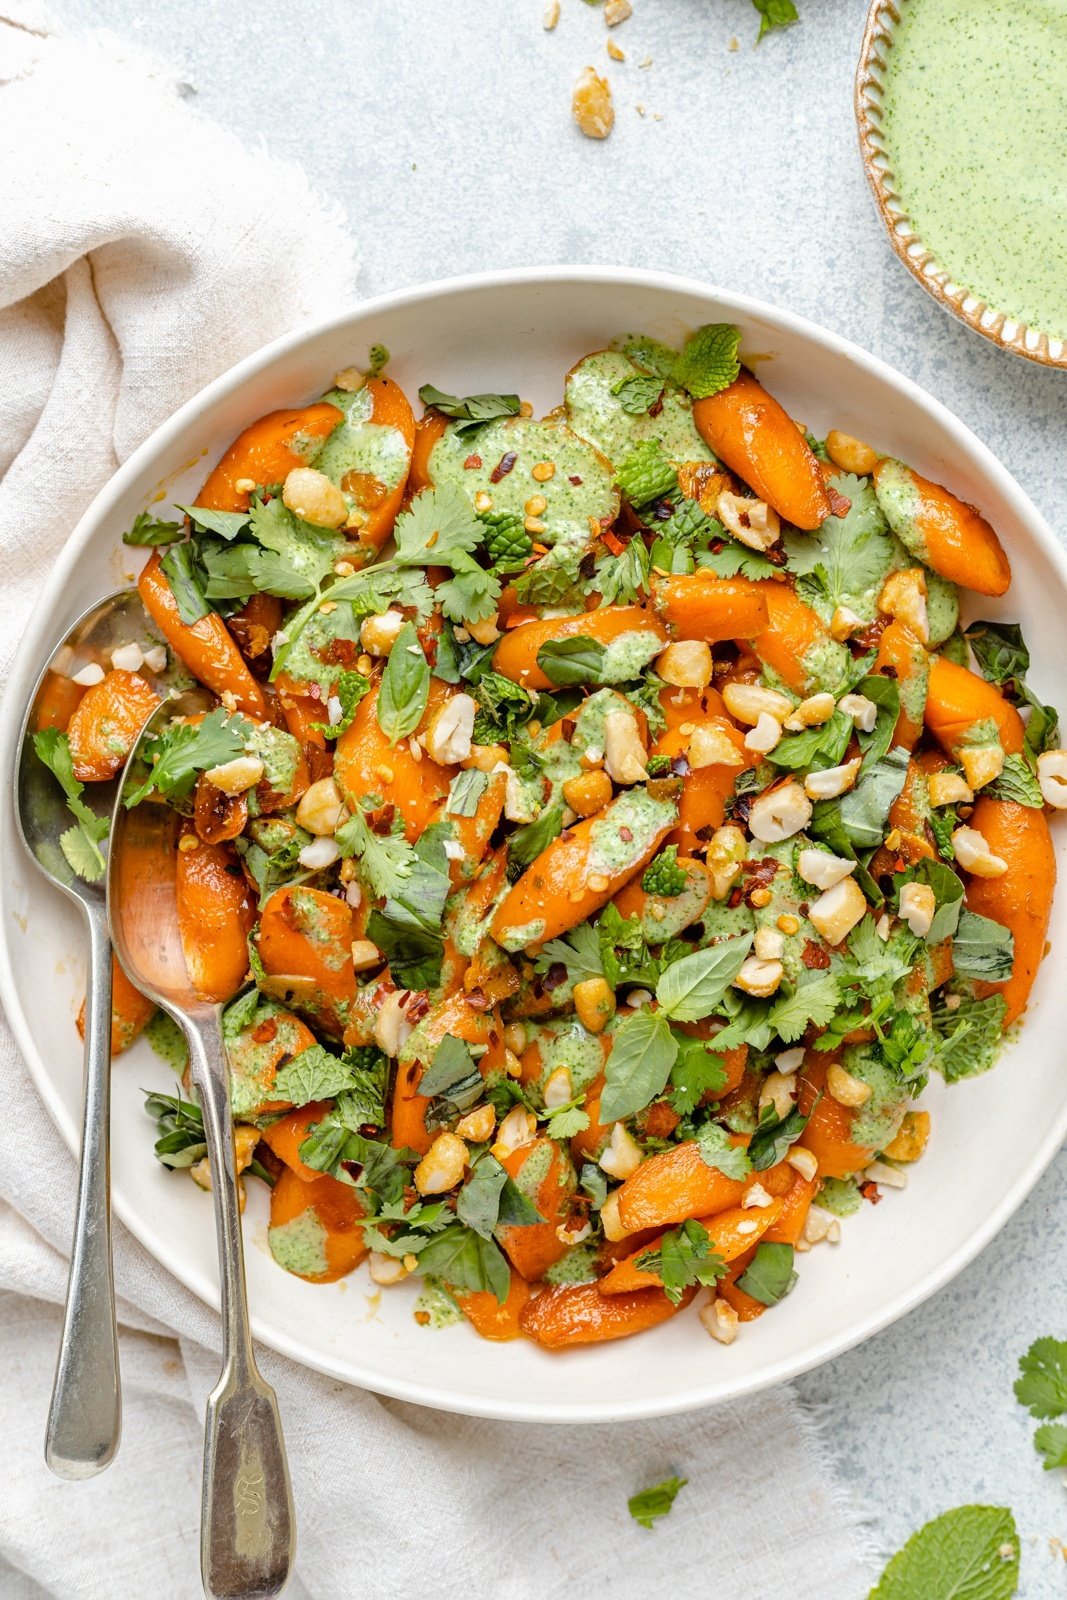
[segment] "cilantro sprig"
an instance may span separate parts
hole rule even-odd
[[[64,794],[75,824],[60,835],[59,844],[67,863],[75,874],[89,882],[100,881],[107,866],[99,845],[109,831],[108,817],[100,817],[81,799],[85,785],[75,777],[69,736],[55,728],[48,728],[33,735],[35,753],[56,779]]]

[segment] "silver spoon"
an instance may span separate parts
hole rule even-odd
[[[179,816],[170,806],[152,798],[127,810],[119,793],[112,822],[108,880],[108,905],[112,940],[119,959],[131,981],[178,1023],[189,1042],[191,1074],[201,1105],[212,1180],[220,1271],[224,1369],[207,1405],[201,1522],[201,1566],[205,1590],[213,1597],[268,1597],[278,1594],[288,1578],[295,1547],[294,1515],[286,1455],[275,1393],[256,1369],[249,1330],[230,1103],[229,1071],[221,1029],[222,1006],[198,996],[187,973],[177,921],[176,869]],[[142,746],[172,718],[204,710],[204,701],[195,692],[162,705],[147,722],[129,758],[123,781],[135,781]]]
[[[79,619],[43,669],[30,701],[21,733],[15,788],[15,817],[24,846],[46,877],[81,907],[88,925],[89,942],[84,1042],[84,1104],[77,1203],[64,1323],[47,1425],[45,1451],[47,1465],[62,1478],[84,1479],[104,1469],[114,1457],[122,1429],[111,1241],[109,1127],[112,973],[103,877],[92,883],[75,873],[59,842],[75,822],[58,783],[37,755],[33,736],[40,728],[48,699],[78,693],[63,686],[88,665],[107,669],[117,646],[154,641],[154,634],[135,591],[125,590],[96,603]],[[81,799],[101,819],[109,818],[119,782],[87,784]]]

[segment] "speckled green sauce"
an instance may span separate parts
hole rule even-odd
[[[285,1223],[268,1229],[268,1241],[274,1260],[285,1270],[307,1278],[321,1277],[328,1269],[326,1250],[326,1231],[313,1209],[309,1208],[298,1216]]]
[[[437,1330],[463,1321],[463,1314],[450,1293],[437,1278],[427,1277],[412,1309],[419,1326]]]
[[[600,874],[611,876],[633,867],[648,850],[656,833],[677,819],[677,809],[673,802],[654,799],[643,786],[623,792],[594,824],[591,831],[587,878]]]
[[[900,1127],[908,1104],[907,1094],[900,1082],[871,1045],[849,1046],[843,1054],[842,1064],[849,1073],[871,1087],[872,1093],[866,1103],[857,1110],[852,1123],[851,1138],[855,1144],[879,1150],[892,1140]]]
[[[896,187],[919,235],[953,278],[994,308],[1057,337],[1067,337],[1067,114],[1067,0],[908,0],[889,55],[884,102],[885,142]]]
[[[599,1038],[586,1030],[576,1017],[572,1016],[544,1025],[537,1030],[536,1038],[541,1052],[542,1068],[532,1088],[539,1098],[548,1079],[559,1067],[566,1067],[570,1076],[573,1094],[577,1096],[586,1091],[604,1067],[604,1053]]]
[[[544,1281],[551,1284],[575,1284],[591,1282],[597,1278],[597,1264],[596,1247],[584,1244],[569,1250],[563,1257],[548,1268],[544,1275]]]
[[[165,1013],[157,1011],[144,1028],[144,1037],[158,1057],[179,1076],[183,1075],[189,1059],[188,1045],[178,1025]]]
[[[677,462],[713,462],[715,458],[693,423],[691,399],[679,391],[667,391],[657,414],[631,415],[624,410],[619,397],[611,392],[616,384],[639,375],[640,370],[620,351],[603,350],[588,356],[569,373],[566,381],[565,398],[568,420],[574,431],[589,441],[618,466],[640,440],[657,439],[670,459]]]
[[[410,454],[405,437],[394,427],[372,422],[373,394],[364,388],[352,394],[333,390],[326,398],[346,412],[346,420],[338,425],[329,436],[314,461],[314,466],[339,486],[347,472],[354,471],[377,478],[389,490],[395,489],[407,474]]]

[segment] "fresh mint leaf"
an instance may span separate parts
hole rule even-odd
[[[1030,655],[1020,627],[1016,624],[980,620],[972,623],[964,630],[964,634],[984,678],[1000,686],[1006,685],[1012,678],[1023,678],[1030,667]]]
[[[130,809],[155,791],[166,799],[182,798],[190,792],[199,774],[241,756],[255,732],[255,725],[243,716],[220,707],[207,714],[199,724],[171,722],[143,746],[142,751],[148,774],[132,794],[124,794],[124,805]]]
[[[751,0],[761,19],[757,43],[769,32],[785,27],[798,20],[799,14],[793,0]]]
[[[640,508],[676,490],[678,485],[677,474],[658,439],[646,439],[638,442],[617,468],[616,480],[623,496],[634,508]]]
[[[729,1178],[740,1180],[748,1176],[753,1169],[745,1146],[732,1144],[728,1131],[715,1122],[707,1122],[699,1129],[696,1136],[696,1142],[701,1158],[706,1166],[720,1171]]]
[[[1035,1419],[1048,1419],[1067,1414],[1067,1341],[1045,1336],[1036,1340],[1019,1360],[1020,1375],[1014,1386],[1015,1397]]]
[[[698,329],[686,342],[672,369],[671,379],[696,399],[711,396],[730,386],[738,377],[740,369],[738,354],[741,330],[729,324],[708,324]]]
[[[1001,1045],[1005,1002],[1001,994],[996,994],[977,1001],[964,1000],[955,1010],[944,1004],[934,1008],[932,1018],[935,1034],[939,1042],[933,1063],[949,1083],[982,1073],[993,1065]]]
[[[723,941],[670,963],[655,986],[662,1016],[678,1022],[699,1021],[711,1014],[737,975],[751,947],[752,937],[747,934],[741,937]]]
[[[662,1235],[655,1248],[638,1256],[635,1264],[638,1270],[654,1273],[659,1276],[666,1296],[675,1305],[679,1305],[685,1290],[695,1284],[713,1286],[726,1271],[725,1261],[713,1251],[713,1242],[700,1221],[688,1220],[679,1227]]]
[[[793,1269],[794,1247],[787,1243],[769,1243],[764,1241],[758,1245],[753,1260],[737,1280],[738,1288],[765,1306],[774,1305],[791,1291],[797,1280],[797,1274]]]
[[[985,793],[992,798],[1009,801],[1036,809],[1042,809],[1044,801],[1036,774],[1024,758],[1017,754],[1009,754],[1005,757],[1004,766],[998,777],[985,787]]]
[[[774,765],[792,770],[807,770],[813,768],[836,766],[842,761],[853,733],[853,722],[844,712],[836,709],[826,723],[792,734],[786,734],[768,754],[766,759]]]
[[[628,1117],[641,1110],[663,1092],[678,1053],[678,1045],[664,1014],[645,1007],[625,1018],[616,1031],[612,1050],[607,1060],[599,1113],[601,1122],[607,1123]]]
[[[622,379],[612,387],[611,393],[619,399],[620,406],[628,414],[637,416],[646,414],[653,408],[663,392],[663,383],[662,379],[642,374],[636,374]]]
[[[1011,977],[1014,963],[1014,940],[1010,930],[992,919],[987,918],[964,907],[960,912],[952,947],[953,966],[956,976],[964,979],[997,982],[1005,981]]]
[[[687,1478],[671,1477],[658,1484],[642,1490],[628,1500],[629,1514],[638,1524],[647,1529],[651,1529],[655,1520],[669,1514],[678,1493],[688,1482]]]
[[[400,738],[413,732],[418,725],[427,707],[431,673],[414,624],[409,620],[402,627],[388,656],[376,703],[376,713],[379,726],[394,746]]]
[[[351,1072],[342,1060],[328,1052],[323,1046],[315,1044],[302,1051],[276,1074],[274,1089],[276,1098],[290,1101],[295,1108],[316,1100],[332,1099],[351,1085]]]
[[[345,732],[351,724],[360,703],[370,689],[370,680],[354,670],[342,670],[335,685],[334,694],[340,706],[340,717],[336,723],[315,723],[311,726],[327,739],[336,740]]]
[[[473,741],[480,744],[511,743],[535,714],[536,699],[520,685],[492,670],[481,673],[473,693],[477,706],[473,734]]]
[[[660,852],[644,871],[641,882],[642,889],[647,894],[667,898],[675,898],[683,892],[689,880],[686,872],[678,863],[676,845],[670,845]]]
[[[956,1597],[960,1600],[1010,1600],[1017,1592],[1019,1576],[1019,1535],[1010,1509],[977,1505],[966,1505],[944,1512],[921,1528],[890,1561],[868,1600],[932,1600],[936,1597]]]
[[[502,572],[522,572],[533,548],[533,538],[525,529],[524,516],[520,513],[507,511],[499,512],[479,512],[479,517],[485,528],[485,550],[495,568]]]
[[[135,547],[146,547],[163,546],[176,542],[184,537],[185,530],[183,523],[157,520],[147,512],[140,512],[135,518],[132,527],[121,536],[124,544]]]
[[[456,432],[465,437],[484,423],[498,418],[517,415],[520,408],[520,397],[514,394],[502,395],[490,393],[459,397],[446,393],[427,383],[419,389],[419,397],[426,406],[434,408],[457,422]]]

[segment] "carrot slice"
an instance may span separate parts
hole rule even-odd
[[[112,971],[111,1053],[113,1057],[128,1049],[141,1034],[156,1011],[155,1003],[149,1000],[131,983],[117,959],[112,956]],[[85,1030],[85,1003],[84,999],[77,1018],[78,1033],[83,1039]]]
[[[568,1201],[575,1188],[574,1170],[558,1142],[547,1138],[537,1138],[519,1147],[501,1159],[501,1164],[532,1202],[545,1221],[526,1225],[510,1225],[500,1229],[496,1237],[516,1270],[528,1283],[541,1280],[547,1270],[567,1252],[568,1246],[557,1237],[556,1230],[566,1218]],[[528,1165],[531,1173],[523,1177]]]
[[[331,1282],[350,1273],[369,1253],[359,1225],[365,1214],[354,1187],[323,1174],[308,1183],[287,1170],[282,1170],[271,1192],[268,1239],[274,1259],[285,1269],[312,1282]]]
[[[187,826],[179,841],[176,866],[176,902],[178,927],[186,966],[195,991],[204,1001],[219,1002],[229,1000],[243,984],[249,965],[247,940],[254,921],[254,909],[248,888],[233,848],[226,844],[209,845],[201,842]],[[193,849],[181,849],[181,843],[186,838],[196,841]]]
[[[629,1294],[602,1295],[597,1283],[554,1286],[543,1291],[527,1305],[520,1317],[520,1326],[525,1333],[547,1349],[559,1349],[577,1345],[606,1342],[636,1334],[666,1322],[693,1299],[695,1288],[684,1290],[679,1306],[674,1306],[661,1289],[641,1290]]]
[[[977,983],[976,994],[980,997],[1000,992],[1006,1003],[1003,1025],[1007,1029],[1024,1011],[1044,952],[1056,875],[1056,863],[1049,826],[1044,811],[981,795],[967,824],[982,833],[993,853],[1007,862],[1008,871],[998,878],[968,877],[965,901],[970,909],[1010,928],[1014,941],[1014,964],[1011,978],[1002,983]]]
[[[879,637],[874,672],[884,674],[890,669],[900,688],[900,711],[893,735],[893,744],[912,750],[922,731],[930,668],[930,659],[922,643],[903,622],[892,620]]]
[[[993,684],[942,656],[937,656],[931,663],[925,718],[927,727],[949,755],[954,755],[966,740],[966,736],[976,724],[991,720],[996,723],[1000,742],[1006,753],[1020,753],[1023,747],[1024,726],[1018,712],[1000,693]]]
[[[424,755],[419,761],[411,754],[410,741],[404,738],[393,747],[377,722],[377,703],[380,684],[376,684],[360,703],[350,726],[337,741],[334,759],[334,774],[351,807],[355,807],[363,798],[375,794],[394,807],[404,823],[407,840],[414,842],[434,818],[447,795],[454,768],[439,765]],[[430,697],[420,727],[427,726],[452,692],[440,679],[431,678]]]
[[[774,1200],[771,1205],[760,1208],[731,1208],[710,1216],[697,1219],[709,1234],[710,1248],[721,1260],[728,1262],[747,1251],[781,1219],[785,1204],[783,1200]],[[661,1237],[645,1243],[615,1265],[598,1284],[602,1294],[609,1295],[660,1286],[663,1282],[658,1272],[638,1267],[639,1257],[658,1248]]]
[[[748,370],[743,369],[732,385],[713,396],[694,401],[693,419],[698,431],[715,454],[786,520],[802,530],[814,530],[830,515],[831,506],[818,461],[792,419]]]
[[[509,1292],[502,1305],[490,1291],[450,1291],[463,1314],[482,1337],[495,1342],[509,1341],[522,1335],[521,1317],[530,1300],[531,1291],[525,1279],[516,1270],[510,1273]]]
[[[356,993],[351,948],[354,936],[352,908],[346,902],[319,890],[295,884],[275,890],[262,907],[257,942],[259,958],[268,976],[279,981],[276,987],[288,990],[284,997],[296,1008],[307,1013],[325,1032],[337,1037],[343,1032]]]
[[[113,670],[86,691],[70,719],[68,732],[75,776],[82,782],[105,781],[113,777],[123,765],[144,723],[161,701],[144,679],[131,671]]]
[[[217,695],[232,693],[239,709],[260,720],[268,720],[268,709],[263,690],[252,676],[238,648],[221,617],[214,612],[190,625],[182,621],[174,595],[161,565],[159,550],[153,551],[138,580],[138,592],[146,610],[167,642],[194,676]]]
[[[324,1119],[331,1107],[331,1101],[313,1101],[290,1112],[262,1130],[262,1140],[295,1176],[308,1183],[317,1181],[323,1174],[302,1162],[299,1153],[300,1147],[308,1137],[312,1128]]]
[[[984,517],[941,485],[927,479],[898,460],[886,456],[876,466],[872,479],[878,499],[892,530],[911,553],[943,577],[983,595],[1000,596],[1006,592],[1011,582],[1011,566],[995,531]]]
[[[230,511],[247,510],[251,491],[236,488],[239,480],[246,479],[263,486],[283,482],[291,470],[304,464],[343,419],[341,410],[328,402],[319,402],[307,407],[274,411],[260,418],[238,436],[205,481],[195,503],[203,508]]]
[[[353,495],[357,510],[364,519],[359,529],[357,543],[371,556],[388,538],[403,503],[409,472],[387,493],[381,492],[387,487],[368,473],[350,472],[342,477],[341,488]],[[416,439],[416,425],[409,401],[400,386],[391,379],[379,376],[368,378],[363,388],[372,401],[369,423],[376,428],[391,428],[402,435],[410,455]]]
[[[766,629],[769,621],[766,600],[758,588],[749,581],[722,578],[705,569],[689,575],[678,575],[654,581],[653,600],[657,610],[669,627],[673,638],[703,640],[712,643],[723,641],[754,638]]]
[[[798,1110],[810,1118],[799,1143],[817,1157],[819,1177],[844,1178],[865,1167],[874,1156],[873,1149],[855,1144],[850,1136],[855,1113],[839,1103],[824,1091],[828,1063],[827,1059],[812,1060],[809,1054],[810,1064],[804,1068],[799,1081]]]
[[[627,634],[643,633],[667,646],[668,636],[666,629],[655,615],[641,606],[605,606],[601,610],[570,617],[545,619],[524,623],[508,631],[497,646],[493,658],[493,670],[533,691],[552,688],[552,681],[537,664],[537,652],[547,643],[587,636],[605,647]]]
[[[695,1141],[690,1141],[650,1156],[618,1189],[618,1214],[621,1225],[628,1232],[674,1224],[690,1218],[715,1214],[740,1203],[746,1187],[745,1181],[730,1178],[705,1162]],[[745,1142],[741,1136],[734,1136],[732,1142],[739,1145]]]

